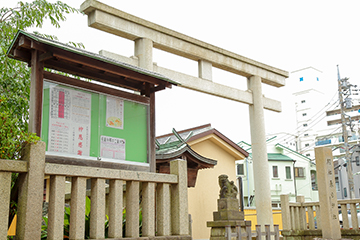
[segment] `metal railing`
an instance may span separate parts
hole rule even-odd
[[[270,240],[272,235],[274,240],[279,240],[279,235],[280,237],[279,230],[279,225],[274,225],[274,231],[270,231],[270,225],[265,225],[265,232],[261,232],[261,225],[256,225],[256,231],[254,232],[251,231],[251,225],[246,225],[245,227],[245,231],[241,233],[241,229],[240,225],[235,227],[235,231],[236,232],[232,233],[231,226],[226,226],[225,229],[225,239],[230,240],[235,237],[238,240],[245,238],[248,240],[251,240],[253,236],[254,238],[255,236],[256,240],[261,240],[264,235],[266,240]]]

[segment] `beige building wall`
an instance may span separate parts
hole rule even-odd
[[[236,182],[236,174],[235,161],[245,158],[219,138],[212,134],[212,135],[187,143],[191,146],[191,148],[201,155],[218,161],[214,168],[199,170],[196,183],[195,188],[188,188],[188,199],[189,213],[192,217],[192,235],[193,239],[210,239],[210,229],[206,225],[207,221],[213,221],[213,212],[217,210],[217,200],[219,197],[218,175],[225,174],[229,176],[229,180]]]

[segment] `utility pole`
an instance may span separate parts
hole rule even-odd
[[[350,198],[351,199],[355,198],[354,185],[352,169],[352,164],[351,160],[350,155],[348,140],[348,134],[346,124],[345,114],[344,107],[343,91],[348,89],[349,87],[347,83],[348,78],[345,78],[341,79],[340,77],[339,68],[337,65],[338,75],[338,84],[339,100],[341,111],[341,117],[342,131],[344,140],[345,154],[345,161],[347,164],[347,170]]]

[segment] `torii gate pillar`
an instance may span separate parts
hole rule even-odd
[[[272,210],[271,203],[271,195],[269,169],[267,154],[267,150],[265,128],[265,124],[263,106],[262,88],[261,79],[259,76],[253,76],[248,79],[248,89],[252,92],[253,100],[253,104],[249,106],[250,127],[251,133],[251,140],[253,164],[253,171],[255,190],[255,199],[257,214],[257,224],[263,226],[266,224],[273,226]]]

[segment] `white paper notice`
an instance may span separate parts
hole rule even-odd
[[[112,137],[105,136],[101,136],[100,143],[100,155],[101,157],[114,159],[125,160],[125,139],[116,138]]]
[[[108,96],[107,95],[106,102],[106,126],[114,128],[123,129],[124,123],[123,115],[124,105],[124,101],[121,99]]]
[[[59,152],[74,154],[81,156],[89,156],[90,150],[90,134],[91,112],[91,94],[69,89],[58,87],[51,87],[50,92],[49,131],[49,141],[48,151]]]

